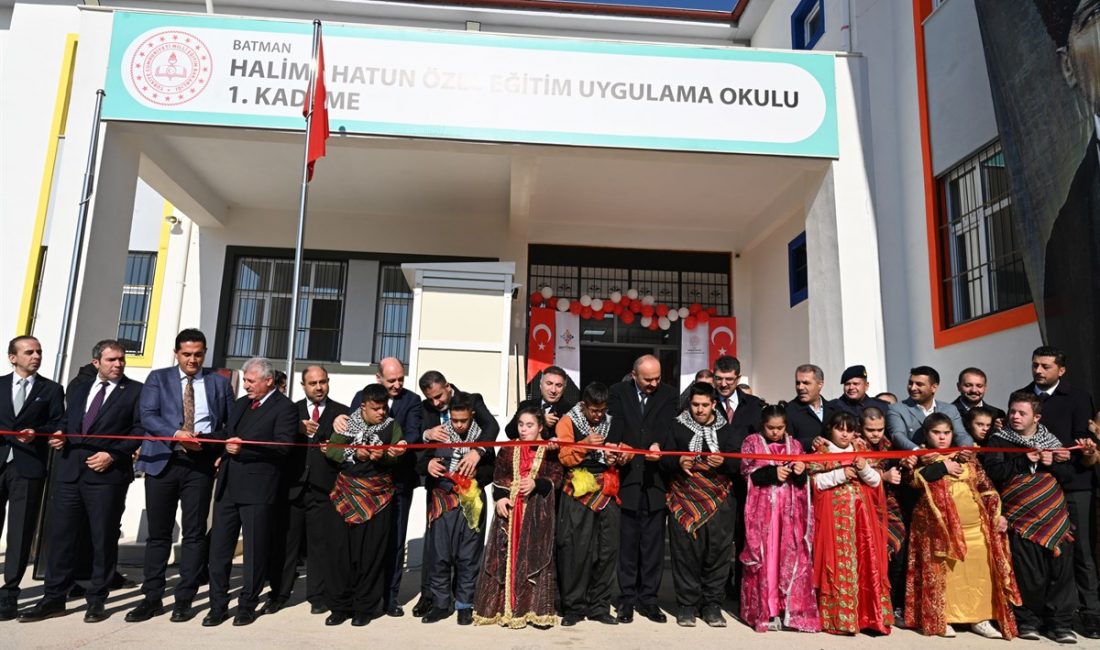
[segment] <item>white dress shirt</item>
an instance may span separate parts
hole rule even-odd
[[[213,423],[205,390],[205,382],[201,371],[194,376],[192,384],[195,405],[193,432],[198,434],[211,432]],[[187,376],[181,369],[179,372],[180,378],[181,400],[186,390]]]

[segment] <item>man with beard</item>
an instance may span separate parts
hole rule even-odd
[[[967,412],[974,408],[984,407],[992,411],[994,418],[994,428],[1000,428],[1004,426],[1005,411],[984,401],[987,388],[987,377],[984,371],[975,367],[969,367],[959,373],[957,385],[960,394],[952,403],[957,409],[961,416],[965,416]]]

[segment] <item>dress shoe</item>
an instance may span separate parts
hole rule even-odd
[[[441,621],[447,618],[451,615],[451,611],[448,609],[438,608],[433,606],[431,610],[421,619],[423,623],[433,623]]]
[[[404,611],[402,607],[398,605],[394,605],[386,610],[385,615],[391,617],[404,617]]]
[[[16,602],[11,600],[6,600],[0,603],[0,621],[14,620],[18,615],[18,610]]]
[[[33,622],[47,619],[62,615],[66,612],[64,601],[59,599],[53,600],[49,600],[43,599],[31,608],[20,613],[17,619],[21,622]]]
[[[217,609],[213,609],[206,615],[202,621],[202,626],[207,627],[213,627],[218,626],[225,622],[228,618],[228,611],[224,608]]]
[[[701,614],[701,617],[706,624],[711,627],[727,627],[727,622],[722,614],[720,606],[711,604],[703,607]]]
[[[617,621],[621,624],[629,624],[633,622],[634,616],[633,606],[625,605],[617,608]]]
[[[310,614],[314,615],[318,615],[323,614],[329,611],[327,606],[322,603],[312,603],[310,609]]]
[[[676,618],[677,625],[684,627],[695,627],[696,623],[695,607],[686,606],[688,607],[680,607],[677,613]]]
[[[567,614],[562,617],[560,625],[563,627],[569,627],[577,625],[582,619],[580,616],[572,614]]]
[[[83,619],[85,623],[96,623],[101,622],[107,619],[108,615],[105,610],[105,606],[103,602],[94,602],[88,604],[85,614]]]
[[[340,612],[332,612],[325,620],[325,626],[339,626],[350,618],[348,614]]]
[[[432,610],[432,603],[431,598],[422,595],[412,609],[412,616],[419,618],[426,616]]]
[[[373,617],[369,614],[355,614],[352,618],[351,625],[355,627],[360,627],[368,625],[371,621]]]
[[[284,602],[269,599],[260,610],[259,615],[271,615],[280,611],[284,606]]]
[[[127,622],[144,622],[163,612],[162,601],[158,600],[143,599],[134,609],[127,613],[124,620]]]
[[[589,615],[587,618],[592,621],[608,625],[617,625],[618,623],[617,619],[608,613],[603,613],[596,615]]]
[[[251,624],[257,619],[257,612],[253,609],[238,609],[238,612],[234,618],[232,624],[234,626],[246,626]]]
[[[642,605],[637,608],[639,614],[656,623],[667,623],[667,617],[657,605]]]
[[[458,625],[467,626],[473,623],[473,608],[465,608],[457,611],[457,621]]]
[[[190,602],[176,602],[171,613],[170,622],[175,623],[187,622],[195,616],[195,612]]]

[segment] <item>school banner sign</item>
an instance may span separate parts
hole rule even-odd
[[[752,50],[747,48],[674,46],[327,24],[325,28],[326,83],[331,133],[362,134],[567,145],[742,153],[834,158],[838,156],[834,55],[830,54]],[[290,130],[305,129],[302,117],[311,48],[311,23],[117,11],[114,15],[103,119]]]

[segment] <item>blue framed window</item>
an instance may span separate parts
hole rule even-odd
[[[806,242],[806,234],[803,232],[788,243],[788,260],[790,303],[791,308],[804,301],[808,298],[808,268]]]
[[[825,31],[825,15],[824,0],[800,0],[791,16],[792,44],[792,49],[807,50],[813,49]]]

